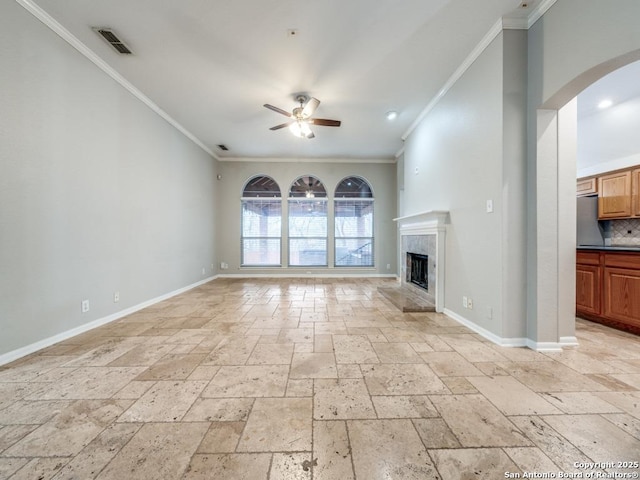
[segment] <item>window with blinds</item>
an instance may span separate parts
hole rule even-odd
[[[328,230],[326,189],[316,177],[306,176],[297,179],[292,185],[289,194],[288,211],[289,231],[289,266],[328,266],[327,243]]]
[[[282,211],[282,203],[280,190],[276,182],[268,176],[259,176],[249,180],[243,189],[241,225],[241,266],[281,266]]]
[[[341,182],[336,189],[334,200],[334,217],[335,267],[374,267],[374,230],[373,223],[374,203],[372,191],[369,185],[364,179],[357,177],[348,177]]]

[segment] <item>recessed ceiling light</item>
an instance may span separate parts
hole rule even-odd
[[[598,105],[599,110],[600,109],[604,109],[608,108],[613,105],[613,104],[612,100],[608,99],[604,99],[606,100],[602,100]]]
[[[397,111],[390,111],[386,113],[386,118],[389,120],[394,120],[396,119],[398,115]]]

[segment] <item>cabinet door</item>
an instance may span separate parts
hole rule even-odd
[[[632,216],[640,216],[640,169],[636,169],[632,171]]]
[[[600,315],[601,311],[600,298],[601,288],[600,281],[601,267],[592,265],[582,265],[578,264],[576,267],[576,314],[584,313],[582,314]]]
[[[597,178],[591,178],[589,179],[582,179],[577,181],[577,189],[576,187],[577,196],[580,196],[597,193]]]
[[[640,270],[635,270],[610,267],[604,267],[604,316],[611,319],[636,327],[640,327]]]
[[[631,171],[626,171],[600,176],[598,179],[598,210],[600,219],[613,218],[623,218],[631,216]]]

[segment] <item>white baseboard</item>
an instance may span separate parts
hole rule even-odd
[[[443,313],[457,321],[487,339],[500,346],[507,347],[527,347],[536,351],[562,351],[562,346],[573,346],[578,345],[576,337],[561,337],[559,342],[536,342],[527,338],[503,338],[479,326],[467,319],[446,308]]]
[[[397,274],[386,274],[350,273],[334,273],[329,274],[311,273],[275,273],[263,274],[240,273],[236,274],[220,274],[215,278],[235,278],[239,279],[246,278],[271,278],[275,279],[282,278],[396,278]]]
[[[473,322],[450,310],[445,308],[443,313],[457,321],[466,327],[472,330],[485,338],[498,345],[504,347],[522,347],[527,346],[527,338],[503,338],[479,326]]]
[[[107,316],[76,327],[18,349],[0,355],[0,366],[11,362],[37,351],[91,330],[119,319],[155,304],[190,290],[217,278],[218,277],[214,276],[202,280],[195,283],[149,300]]]

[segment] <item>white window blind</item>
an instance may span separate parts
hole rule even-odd
[[[289,266],[327,266],[327,203],[325,199],[316,199],[289,199]]]

